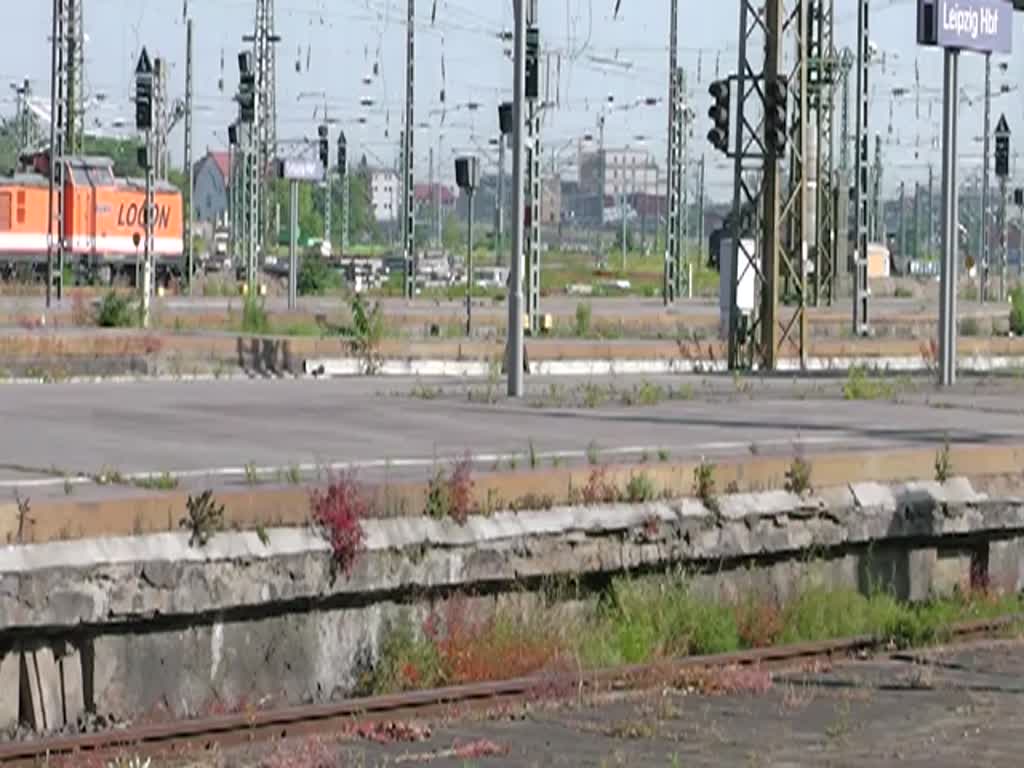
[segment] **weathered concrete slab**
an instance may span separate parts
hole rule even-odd
[[[185,533],[0,548],[0,645],[16,630],[33,643],[25,654],[18,708],[46,728],[59,727],[86,708],[136,716],[169,707],[173,714],[201,714],[232,706],[252,691],[285,702],[324,699],[352,689],[365,665],[374,660],[382,631],[403,611],[419,621],[433,599],[450,592],[519,593],[526,578],[614,576],[633,570],[691,570],[695,590],[724,597],[761,591],[784,600],[807,582],[865,590],[888,589],[901,598],[919,600],[967,586],[986,576],[997,586],[1020,586],[1024,564],[1024,504],[976,494],[969,484],[958,482],[942,487],[927,482],[894,488],[866,485],[798,497],[781,491],[721,497],[716,512],[691,499],[477,516],[461,527],[451,521],[414,518],[364,521],[367,545],[348,576],[333,573],[325,540],[311,528],[272,529],[265,545],[255,533],[217,534],[205,548],[191,547]],[[88,624],[90,653],[80,655],[67,644]],[[9,718],[13,706],[4,700],[0,714]],[[411,595],[417,596],[413,605],[399,605]]]

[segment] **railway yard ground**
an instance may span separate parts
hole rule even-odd
[[[708,458],[719,461],[735,456],[812,454],[827,451],[869,451],[921,445],[1009,443],[1024,437],[1018,378],[995,374],[964,379],[953,391],[939,391],[924,377],[857,378],[690,376],[530,377],[525,402],[515,403],[486,396],[492,385],[486,380],[352,378],[323,380],[167,381],[13,384],[1,390],[0,489],[19,490],[36,498],[74,496],[76,500],[138,492],[167,474],[185,487],[243,488],[311,481],[353,465],[365,479],[418,480],[469,453],[481,471],[579,466],[595,460],[626,463]]]
[[[594,702],[528,706],[510,713],[449,718],[396,732],[418,741],[382,740],[388,743],[334,742],[330,737],[301,739],[256,751],[230,751],[208,765],[260,766],[267,765],[380,766],[411,765],[452,766],[552,766],[608,768],[615,766],[759,766],[880,768],[897,764],[949,768],[968,765],[1000,767],[1018,766],[1024,727],[1020,717],[1020,697],[1024,692],[1024,642],[1014,640],[842,661],[818,670],[796,670],[771,676],[752,674],[740,690],[709,695],[695,689],[668,686],[652,691],[607,696]]]
[[[460,599],[491,618],[511,601],[546,601],[546,579],[577,579],[586,592],[574,599],[598,612],[620,578],[655,578],[685,570],[700,594],[735,600],[756,584],[790,600],[815,578],[846,594],[871,591],[876,576],[908,606],[941,594],[1019,592],[1024,583],[1024,510],[1019,503],[1024,417],[1014,338],[964,341],[979,359],[1007,358],[1005,369],[967,372],[953,388],[937,389],[919,329],[931,327],[931,306],[890,301],[895,331],[878,339],[852,340],[832,335],[840,314],[821,312],[818,354],[833,361],[921,357],[922,370],[869,370],[858,362],[820,373],[629,372],[572,373],[573,362],[616,357],[657,362],[693,352],[660,338],[555,338],[534,342],[535,359],[565,363],[562,375],[530,374],[522,402],[508,400],[492,362],[498,339],[391,340],[383,355],[456,365],[444,375],[305,375],[306,356],[346,355],[339,342],[310,339],[279,349],[275,337],[241,336],[226,328],[101,331],[85,327],[8,328],[2,354],[31,360],[43,343],[51,365],[109,354],[148,363],[171,349],[230,358],[235,345],[290,358],[287,372],[233,367],[230,375],[170,375],[160,365],[124,379],[21,376],[0,385],[0,517],[0,615],[0,682],[16,680],[17,696],[0,697],[0,722],[31,721],[18,738],[44,739],[89,732],[80,717],[118,713],[130,735],[134,712],[162,712],[156,727],[199,726],[205,715],[272,717],[259,701],[285,706],[351,703],[352,714],[329,725],[298,719],[250,743],[205,735],[171,760],[150,749],[150,768],[332,768],[336,766],[840,766],[1018,764],[1024,648],[1016,619],[990,639],[909,650],[899,644],[784,665],[713,666],[700,678],[667,675],[640,686],[593,689],[556,684],[492,703],[488,696],[360,714],[359,676],[378,667],[401,616],[432,640],[430,618]],[[318,488],[348,488],[346,477],[388,493],[393,483],[411,504],[353,517],[368,542],[338,575],[325,547],[323,523],[310,524]],[[665,317],[652,302],[595,300],[595,318],[656,334]],[[198,544],[182,512],[207,490],[226,505],[227,522]],[[457,317],[456,305],[388,303],[410,328]],[[226,313],[230,300],[170,300],[165,308],[183,321]],[[107,766],[107,752],[60,755],[48,764],[15,756],[10,765]],[[709,329],[716,323],[713,304],[695,302],[680,309],[680,318]],[[490,374],[467,375],[458,364],[491,361]],[[561,300],[553,309],[571,325],[577,301]],[[307,303],[309,316],[337,311],[337,303]],[[1004,308],[976,307],[993,329]],[[18,299],[2,299],[0,314],[22,312]],[[463,491],[471,497],[459,518],[451,500]],[[526,664],[525,673],[547,681],[545,666]],[[719,485],[701,489],[701,472],[716,473]],[[453,484],[462,464],[470,468],[462,491]],[[648,637],[649,661],[667,653]]]

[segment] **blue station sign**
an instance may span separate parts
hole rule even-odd
[[[918,0],[918,42],[922,45],[979,52],[1008,54],[1012,52],[1012,29],[1014,10],[1010,0]]]

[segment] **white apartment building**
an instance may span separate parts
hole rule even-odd
[[[646,148],[628,148],[607,149],[582,154],[580,158],[580,189],[583,194],[596,195],[601,188],[601,174],[604,170],[603,195],[607,198],[617,199],[622,194],[629,196],[638,195],[659,196],[664,195],[664,181],[661,177],[658,165],[653,156]]]
[[[399,220],[401,205],[401,192],[400,177],[395,171],[383,169],[375,169],[370,172],[371,199],[375,218],[378,223],[393,223]]]

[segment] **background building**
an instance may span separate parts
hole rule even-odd
[[[193,196],[193,204],[196,221],[216,226],[227,222],[228,215],[228,192],[230,181],[230,156],[228,152],[209,152],[194,165]]]
[[[371,202],[375,220],[382,224],[390,224],[398,221],[401,207],[401,187],[399,175],[395,171],[386,169],[369,169]]]

